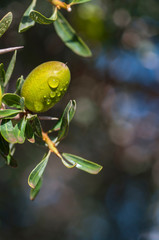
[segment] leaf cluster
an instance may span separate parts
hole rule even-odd
[[[31,188],[30,195],[31,200],[35,199],[42,185],[43,174],[48,163],[51,153],[57,155],[62,162],[67,168],[71,168],[75,167],[86,172],[93,174],[97,174],[102,168],[102,166],[75,155],[68,153],[60,153],[57,147],[60,143],[68,134],[70,124],[74,116],[76,109],[76,100],[70,100],[59,119],[45,116],[40,116],[29,111],[25,106],[25,99],[20,96],[22,86],[24,82],[23,76],[20,76],[17,80],[16,85],[16,89],[14,93],[6,93],[6,89],[15,66],[16,61],[17,49],[22,47],[15,47],[17,48],[2,49],[1,54],[10,51],[15,51],[6,70],[5,71],[3,63],[0,64],[0,86],[2,90],[2,102],[0,110],[0,154],[4,164],[6,164],[12,167],[17,167],[17,162],[14,158],[14,153],[16,148],[16,144],[23,144],[26,140],[32,143],[42,145],[46,148],[46,152],[42,159],[38,164],[31,172],[28,179],[28,183]],[[25,12],[19,27],[19,32],[22,32],[33,26],[36,22],[42,24],[49,24],[53,23],[58,34],[63,40],[65,44],[78,54],[84,56],[90,56],[90,51],[83,41],[78,37],[73,29],[59,11],[61,7],[68,9],[75,4],[87,2],[89,0],[74,0],[69,4],[63,3],[58,1],[52,0],[51,3],[55,5],[53,13],[50,18],[46,18],[40,13],[34,10],[36,4],[36,0],[33,0],[30,6]],[[0,22],[0,37],[5,33],[12,21],[12,13],[10,12],[4,16]],[[44,132],[41,125],[40,119],[45,120],[57,121],[48,132]],[[54,132],[55,138],[48,136]]]
[[[60,11],[61,8],[65,9],[69,12],[70,12],[73,5],[80,4],[90,1],[91,0],[72,0],[70,4],[66,4],[66,3],[59,0],[50,0],[51,5],[53,6],[52,9],[52,15],[48,18],[39,12],[35,10],[36,4],[37,4],[37,0],[32,0],[31,4],[29,6],[25,12],[21,20],[19,27],[19,33],[21,33],[27,31],[27,30],[35,25],[35,23],[46,25],[51,24],[53,24],[56,32],[57,34],[68,48],[69,48],[74,52],[79,55],[83,57],[90,57],[92,54],[90,49],[78,35],[74,29],[73,28]]]

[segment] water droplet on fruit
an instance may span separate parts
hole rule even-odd
[[[38,112],[42,110],[43,108],[43,104],[39,102],[36,101],[34,104],[35,110]]]
[[[50,105],[51,101],[51,99],[47,99],[46,104],[49,105]]]
[[[59,84],[59,80],[57,78],[53,77],[49,77],[48,79],[48,83],[51,88],[57,88]]]
[[[55,92],[51,92],[50,95],[51,98],[53,98],[57,95],[56,94]]]

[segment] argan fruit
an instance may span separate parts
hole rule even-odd
[[[69,69],[66,64],[56,61],[50,61],[42,64],[33,69],[24,82],[24,83],[21,90],[21,96],[25,98],[25,105],[28,110],[38,113],[39,112],[44,112],[53,107],[56,103],[60,101],[63,96],[66,92],[70,82],[70,73]]]

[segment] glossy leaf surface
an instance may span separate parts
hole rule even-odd
[[[9,81],[15,66],[16,59],[17,51],[15,51],[10,62],[6,72],[5,77],[4,88],[8,83]]]
[[[30,18],[29,15],[31,11],[35,8],[37,0],[36,2],[36,0],[32,0],[32,2],[25,12],[21,20],[19,27],[19,33],[21,33],[27,30],[35,25],[35,21]]]
[[[35,188],[31,188],[30,193],[30,200],[34,200],[39,192],[41,188],[42,184],[42,178],[40,178]]]
[[[102,166],[95,163],[87,160],[78,156],[72,154],[64,153],[62,155],[66,160],[72,164],[75,164],[76,162],[76,168],[80,169],[81,170],[85,171],[91,174],[97,174],[101,171],[102,167]]]
[[[0,127],[1,133],[3,137],[7,142],[14,143],[20,143],[20,144],[24,143],[25,139],[25,133],[26,123],[26,119],[24,118],[22,119],[14,126],[11,120],[2,120],[1,126]]]
[[[57,18],[57,13],[56,16],[53,12],[53,15],[49,18],[46,17],[37,11],[33,10],[34,11],[31,11],[29,16],[30,16],[31,19],[40,24],[50,24],[54,22]]]
[[[41,162],[34,168],[30,174],[28,179],[28,183],[31,188],[35,188],[37,185],[43,174],[48,162],[49,157],[51,152],[50,151],[46,154],[45,154]]]
[[[89,57],[92,55],[90,50],[86,44],[83,41],[76,33],[75,31],[64,17],[60,12],[58,12],[58,16],[56,21],[54,23],[55,29],[58,35],[65,44],[68,47],[74,52],[79,55],[85,57]]]
[[[21,97],[15,94],[7,93],[3,95],[2,100],[3,103],[10,107],[21,108],[20,103]]]
[[[11,118],[16,116],[17,114],[23,112],[21,110],[7,109],[3,109],[5,110],[0,110],[0,118],[5,118],[10,117]]]
[[[10,12],[8,13],[1,19],[0,24],[0,37],[6,32],[10,25],[12,21],[13,17],[12,13]]]

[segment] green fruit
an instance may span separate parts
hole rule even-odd
[[[70,80],[70,72],[68,67],[64,63],[56,61],[49,61],[51,62],[47,62],[40,65],[34,69],[32,71],[27,77],[22,87],[21,94],[21,96],[25,98],[25,105],[27,109],[33,112],[44,112],[51,108],[58,102],[59,102],[67,90]]]

